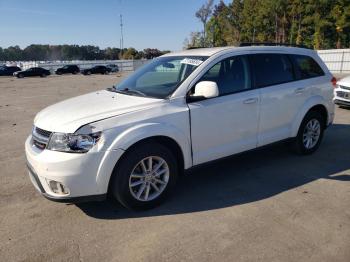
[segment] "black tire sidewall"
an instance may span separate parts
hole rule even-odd
[[[146,210],[157,206],[162,203],[173,189],[176,183],[178,175],[178,169],[176,159],[168,148],[160,144],[154,143],[148,143],[137,146],[126,152],[124,156],[118,162],[114,170],[110,189],[113,196],[127,208],[137,210]],[[145,202],[135,199],[131,194],[129,187],[129,178],[132,170],[137,163],[148,156],[158,156],[164,159],[168,164],[170,172],[169,180],[167,186],[160,196],[153,200]]]
[[[306,155],[314,153],[318,148],[320,145],[322,141],[325,127],[324,125],[324,121],[325,121],[320,113],[315,111],[311,111],[307,113],[307,114],[304,118],[300,126],[297,137],[296,136],[295,147],[296,151],[301,154]],[[304,130],[306,126],[312,119],[317,119],[319,122],[321,127],[320,134],[319,138],[316,145],[312,148],[309,149],[305,147],[304,143],[303,142],[303,136]]]

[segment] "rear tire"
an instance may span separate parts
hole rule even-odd
[[[325,127],[324,123],[325,121],[323,117],[319,112],[315,111],[311,111],[306,114],[299,128],[297,136],[292,143],[292,147],[294,151],[298,154],[303,155],[308,155],[313,153],[317,150],[321,143],[323,136]]]
[[[127,208],[137,210],[147,210],[155,207],[162,203],[172,190],[176,183],[178,175],[178,168],[176,159],[170,150],[161,144],[155,143],[145,143],[134,147],[127,151],[123,157],[119,161],[114,169],[110,186],[110,193],[121,203]]]

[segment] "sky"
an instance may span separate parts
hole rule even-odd
[[[120,14],[123,14],[124,47],[133,47],[139,50],[146,48],[157,48],[161,50],[182,50],[184,39],[189,36],[190,32],[202,30],[202,23],[195,17],[195,13],[206,0],[84,0],[0,0],[0,46],[4,48],[13,45],[18,45],[23,48],[31,44],[65,44],[96,45],[102,48],[120,46]],[[220,1],[216,0],[215,5]]]

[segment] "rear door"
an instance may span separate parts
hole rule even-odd
[[[290,58],[287,54],[267,53],[255,54],[250,56],[251,65],[254,76],[255,87],[260,90],[260,116],[258,132],[258,146],[264,145],[288,138],[291,133],[291,128],[293,121],[296,116],[298,111],[309,96],[309,91],[307,84],[296,80],[294,69]]]

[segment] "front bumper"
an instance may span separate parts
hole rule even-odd
[[[30,135],[25,142],[25,149],[30,179],[37,190],[45,197],[51,200],[59,202],[70,202],[93,201],[105,199],[107,193],[109,180],[116,162],[122,154],[122,150],[105,151],[95,152],[90,152],[83,154],[68,153],[46,150],[42,150],[33,145],[31,139]],[[49,185],[49,180],[58,182],[65,186],[68,190],[68,194],[58,194],[54,192]]]
[[[334,103],[341,106],[350,106],[350,101],[342,100],[338,99],[334,99]]]
[[[87,202],[98,201],[102,201],[106,199],[107,194],[95,195],[84,196],[76,197],[59,196],[59,197],[51,195],[45,191],[38,176],[28,162],[27,161],[27,166],[30,178],[34,186],[37,190],[39,192],[47,199],[51,200],[52,201],[64,203],[74,203]]]
[[[338,87],[334,90],[334,103],[338,105],[350,106],[350,89],[345,89]]]

